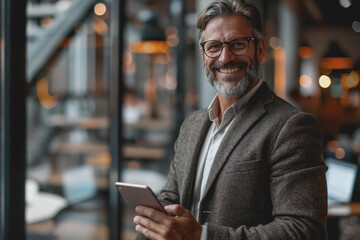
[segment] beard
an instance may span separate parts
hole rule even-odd
[[[217,92],[223,96],[228,97],[239,97],[247,93],[253,85],[257,78],[258,74],[259,63],[255,57],[253,61],[252,60],[248,69],[248,63],[244,61],[233,61],[226,64],[220,62],[216,62],[209,68],[212,70],[206,69],[206,74],[211,85],[215,88]],[[215,71],[220,68],[232,68],[237,66],[240,70],[242,69],[246,70],[244,76],[240,79],[238,81],[235,86],[227,86],[218,80],[215,75]],[[228,77],[222,80],[228,83],[236,82],[237,78],[235,77]]]

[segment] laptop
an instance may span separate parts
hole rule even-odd
[[[328,172],[327,170],[326,175],[328,194],[328,205],[330,206],[339,204],[344,203],[350,203],[352,200],[355,185],[358,171],[358,167],[357,164],[334,159],[332,158],[328,158],[324,161],[328,167]]]

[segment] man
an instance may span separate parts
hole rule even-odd
[[[140,234],[137,238],[164,239],[324,239],[326,235],[325,226],[327,211],[327,198],[325,174],[327,169],[322,160],[322,136],[320,128],[314,117],[299,110],[275,95],[266,84],[257,77],[259,65],[264,53],[264,47],[260,14],[256,8],[239,0],[217,0],[212,3],[199,15],[197,25],[200,31],[200,48],[209,81],[217,91],[217,95],[207,110],[197,111],[187,117],[182,126],[175,147],[175,156],[171,164],[167,185],[163,189],[159,197],[169,214],[167,215],[150,208],[140,206],[136,208],[137,215],[134,219],[136,229]]]

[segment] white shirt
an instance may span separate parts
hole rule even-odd
[[[219,100],[217,95],[215,97],[208,108],[209,118],[212,122],[204,141],[199,157],[196,174],[195,181],[193,202],[191,211],[194,216],[198,221],[199,213],[199,207],[207,182],[210,173],[211,167],[215,159],[216,154],[219,147],[227,132],[230,128],[235,118],[240,110],[255,93],[262,84],[262,80],[259,80],[257,84],[248,92],[237,101],[225,110],[222,122],[220,123],[218,116],[220,109],[220,105]],[[203,225],[201,240],[206,239],[207,231],[207,227]]]

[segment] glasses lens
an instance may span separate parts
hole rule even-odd
[[[241,55],[246,54],[246,53],[248,49],[249,43],[248,39],[239,38],[237,39],[232,40],[229,42],[224,42],[224,44],[228,44],[230,50],[232,54],[240,56]],[[221,53],[223,47],[223,43],[214,40],[210,40],[210,41],[205,42],[204,47],[205,54],[209,57],[218,57]]]
[[[210,57],[216,57],[221,54],[222,44],[220,42],[216,41],[209,41],[205,43],[204,48],[205,54]]]
[[[237,39],[230,41],[229,46],[231,52],[236,55],[241,55],[245,54],[248,48],[248,41],[245,39]]]

